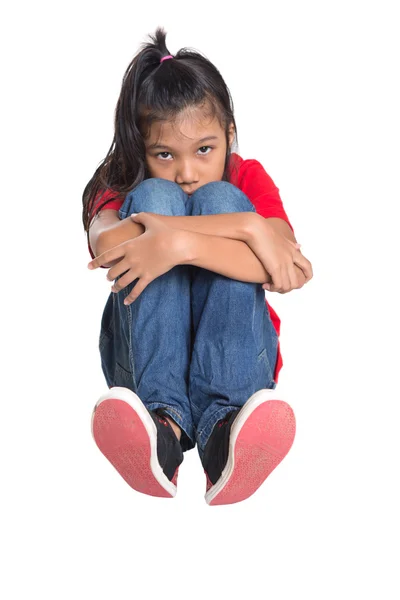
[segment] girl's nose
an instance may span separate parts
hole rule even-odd
[[[184,190],[189,190],[189,191],[197,185],[198,179],[197,173],[193,165],[188,163],[186,163],[177,170],[176,181]]]

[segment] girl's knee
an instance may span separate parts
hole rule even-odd
[[[194,204],[196,201],[203,212],[217,213],[232,212],[256,212],[255,207],[242,190],[231,183],[226,181],[214,181],[206,184],[199,188],[192,197]]]
[[[123,204],[120,210],[120,218],[126,218],[129,214],[141,212],[152,212],[165,215],[178,214],[185,214],[184,208],[185,204],[185,195],[179,185],[171,181],[160,178],[150,178],[144,180],[138,185],[126,196]]]
[[[202,191],[207,193],[209,192],[225,190],[228,192],[234,192],[234,190],[238,190],[238,188],[231,183],[226,181],[214,181],[207,183],[200,187],[197,191],[198,192]]]
[[[178,184],[172,181],[160,178],[149,178],[142,181],[135,189],[132,193],[136,191],[144,191],[150,194],[154,194],[167,192],[168,194],[172,194],[176,193],[181,197],[185,196],[183,191]]]

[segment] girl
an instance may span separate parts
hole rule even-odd
[[[288,452],[295,436],[295,417],[289,404],[273,397],[282,363],[279,345],[280,319],[266,301],[264,289],[283,293],[302,287],[312,276],[311,263],[301,254],[276,186],[257,160],[244,160],[232,149],[237,132],[230,93],[219,71],[202,54],[182,48],[174,57],[168,52],[164,28],[157,28],[151,43],[144,44],[126,70],[115,113],[115,134],[110,150],[83,192],[83,222],[92,259],[89,268],[109,268],[107,279],[114,282],[102,316],[99,343],[102,369],[109,389],[98,401],[92,413],[92,435],[101,451],[133,489],[153,496],[172,497],[176,495],[178,471],[185,452],[197,446],[206,477],[206,502],[211,505],[235,503],[252,495]]]

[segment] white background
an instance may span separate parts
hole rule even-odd
[[[254,598],[272,599],[399,598],[398,566],[399,400],[398,238],[399,170],[399,20],[395,16],[395,2],[249,1],[241,4],[208,2],[18,2],[3,11],[1,45],[2,79],[2,273],[1,516],[2,572],[0,590],[3,599]],[[298,432],[290,453],[251,498],[235,505],[211,507],[204,502],[205,478],[196,450],[187,453],[180,469],[177,497],[167,500],[141,495],[128,486],[99,451],[90,434],[91,411],[99,396],[107,390],[101,369],[97,343],[102,311],[111,287],[104,269],[91,272],[85,267],[90,259],[81,220],[83,189],[111,145],[114,113],[124,71],[140,46],[159,24],[167,30],[167,47],[173,55],[184,45],[203,52],[220,70],[233,96],[241,157],[259,159],[276,184],[304,255],[312,262],[315,277],[309,284],[288,294],[269,294],[269,300],[282,320],[281,345],[284,363],[276,393],[294,407]]]

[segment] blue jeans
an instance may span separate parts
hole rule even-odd
[[[151,282],[134,302],[127,306],[122,303],[136,283],[136,279],[118,293],[110,293],[102,316],[99,343],[102,369],[109,387],[116,386],[126,387],[135,392],[150,411],[162,406],[181,429],[181,443],[183,452],[194,448],[197,442],[199,456],[203,457],[205,445],[215,424],[230,411],[242,407],[255,392],[263,388],[275,389],[276,384],[273,378],[277,356],[278,337],[271,320],[261,284],[239,281],[193,265],[178,265]],[[234,212],[255,212],[254,206],[243,192],[231,183],[221,181],[206,183],[189,198],[176,183],[160,178],[151,178],[143,181],[127,195],[119,212],[120,219],[141,211],[176,216],[216,214]]]

